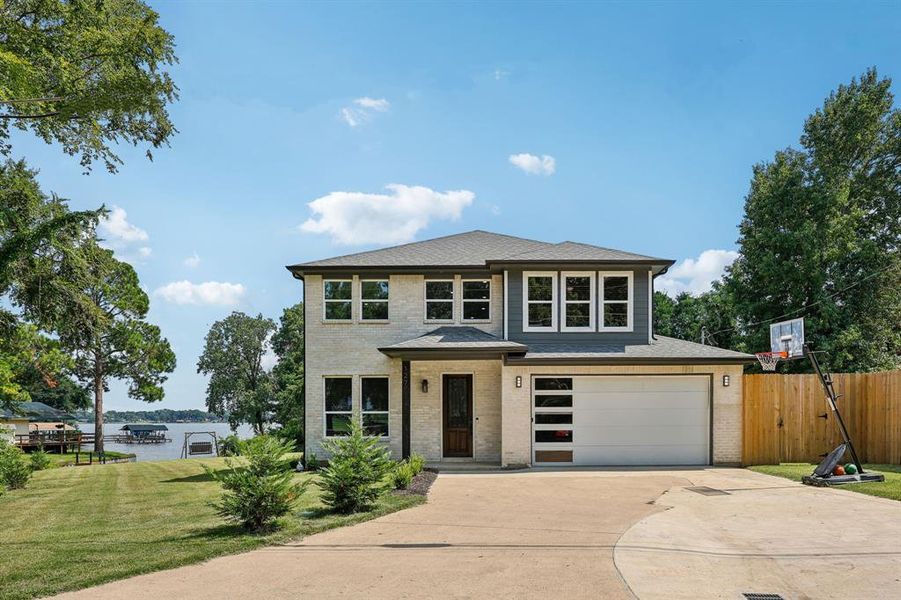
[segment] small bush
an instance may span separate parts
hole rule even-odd
[[[213,504],[219,515],[226,519],[239,523],[249,530],[260,531],[271,529],[278,518],[290,512],[294,503],[304,492],[309,484],[309,480],[299,483],[293,481],[293,475],[285,455],[292,450],[291,444],[266,436],[260,436],[239,444],[242,460],[226,459],[227,472],[217,472],[205,466],[207,473],[221,484],[225,491],[219,502]]]
[[[320,479],[316,484],[323,490],[322,501],[334,510],[341,513],[349,513],[368,510],[382,494],[386,492],[389,484],[386,480],[392,469],[393,462],[389,459],[388,452],[376,438],[365,436],[358,424],[353,424],[350,435],[325,442],[324,446],[331,456],[327,466],[319,470]]]
[[[5,442],[0,442],[0,483],[4,487],[10,489],[17,489],[24,488],[31,476],[32,471],[29,463],[21,449]]]
[[[241,440],[234,433],[223,438],[218,441],[219,456],[238,456],[240,453]]]
[[[410,457],[407,460],[411,467],[413,472],[413,476],[417,475],[423,471],[425,467],[426,462],[424,457],[417,453],[412,453]]]
[[[407,489],[411,483],[414,476],[413,468],[410,462],[397,462],[391,474],[391,480],[395,489],[402,490]]]
[[[31,453],[29,456],[31,471],[40,471],[49,468],[51,464],[51,460],[47,453],[41,449]]]
[[[308,458],[305,455],[305,466],[308,471],[317,471],[320,467],[320,463],[316,454],[311,452]]]

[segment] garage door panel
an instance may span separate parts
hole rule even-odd
[[[573,376],[572,409],[572,437],[573,465],[708,465],[710,436],[709,376],[650,376]]]
[[[666,446],[668,447],[620,445],[618,446],[579,446],[574,449],[573,464],[580,465],[619,465],[624,466],[689,465],[704,464],[706,459],[699,463],[699,458],[706,453],[706,445]]]
[[[682,409],[698,408],[699,396],[698,392],[673,391],[666,393],[650,393],[646,394],[634,393],[611,393],[577,394],[573,396],[573,406],[581,410],[588,410],[610,408],[626,409],[630,408],[651,410],[663,407]]]
[[[708,379],[704,377],[692,376],[585,376],[573,378],[573,391],[577,393],[592,392],[624,392],[628,393],[659,392],[668,392],[674,390],[701,392],[707,392]]]
[[[661,446],[676,444],[699,444],[699,440],[704,440],[707,435],[706,427],[645,427],[641,428],[617,426],[595,426],[593,427],[581,427],[573,430],[573,443],[578,446],[589,445],[631,444],[635,445],[642,444]]]
[[[706,408],[679,409],[675,408],[643,409],[621,408],[607,410],[603,409],[579,410],[573,420],[575,429],[599,425],[639,428],[659,426],[673,428],[706,424],[707,414]]]

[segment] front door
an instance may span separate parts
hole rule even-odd
[[[443,375],[443,457],[472,457],[473,419],[473,410],[472,375]]]

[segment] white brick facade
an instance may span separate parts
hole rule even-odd
[[[305,370],[306,392],[306,411],[305,416],[306,450],[321,459],[328,457],[321,445],[324,435],[324,378],[328,376],[353,376],[353,409],[355,422],[360,422],[360,376],[385,375],[389,377],[389,438],[385,441],[395,458],[401,457],[401,360],[389,358],[377,349],[432,331],[443,324],[425,322],[424,279],[423,275],[390,275],[389,280],[389,323],[374,323],[359,320],[360,277],[353,276],[353,323],[324,321],[322,279],[320,275],[307,275],[304,279],[305,290],[306,360]],[[473,439],[477,455],[488,457],[483,460],[499,460],[499,432],[489,432],[499,418],[499,401],[496,409],[489,408],[489,396],[480,398],[479,391],[490,379],[488,373],[496,372],[495,389],[499,386],[500,362],[495,360],[496,367],[471,366],[464,370],[476,373],[474,400],[476,417],[482,409],[486,414],[486,422],[479,418],[477,427],[484,435]],[[501,337],[503,333],[503,278],[499,275],[492,276],[491,297],[491,319],[489,323],[461,321],[461,276],[455,275],[455,324],[469,325]],[[427,398],[417,398],[418,387],[413,384],[412,413],[416,413],[418,400],[431,406],[440,395],[440,378],[432,375],[430,379],[430,393]],[[438,454],[426,454],[427,442],[423,442],[422,450],[416,447],[417,438],[425,440],[415,421],[410,424],[412,449],[423,454],[430,460],[439,460]],[[421,366],[431,364],[416,361],[411,364],[411,380],[417,384],[423,378],[415,373]],[[440,429],[440,403],[437,418],[432,435]]]
[[[501,360],[415,361],[411,361],[411,450],[420,453],[429,461],[442,461],[442,374],[472,374],[474,411],[473,460],[513,466],[528,465],[531,459],[531,374],[711,374],[713,383],[713,458],[715,464],[737,464],[741,462],[742,398],[742,365],[639,366],[504,366]],[[401,429],[401,360],[383,355],[378,348],[416,337],[443,325],[424,320],[424,277],[420,275],[390,275],[389,323],[360,321],[360,280],[353,276],[353,321],[348,323],[325,322],[323,318],[322,276],[309,274],[305,278],[306,366],[306,451],[323,460],[328,457],[321,445],[324,437],[324,378],[328,376],[351,376],[353,384],[353,418],[360,423],[360,377],[379,375],[389,377],[389,437],[384,441],[394,458],[400,458],[402,450]],[[461,321],[461,276],[455,275],[455,325],[469,325],[503,338],[503,278],[499,274],[492,277],[490,323]],[[731,379],[730,387],[722,387],[722,377],[727,373]],[[428,393],[422,393],[421,383],[424,378],[430,383]],[[523,387],[515,388],[516,375],[523,377]]]

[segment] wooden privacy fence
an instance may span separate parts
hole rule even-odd
[[[789,462],[820,462],[820,457],[842,442],[833,414],[825,398],[825,393],[816,375],[753,374],[743,376],[743,464],[750,465]],[[840,396],[838,405],[862,463],[901,464],[901,371],[874,373],[833,374],[834,388]]]

